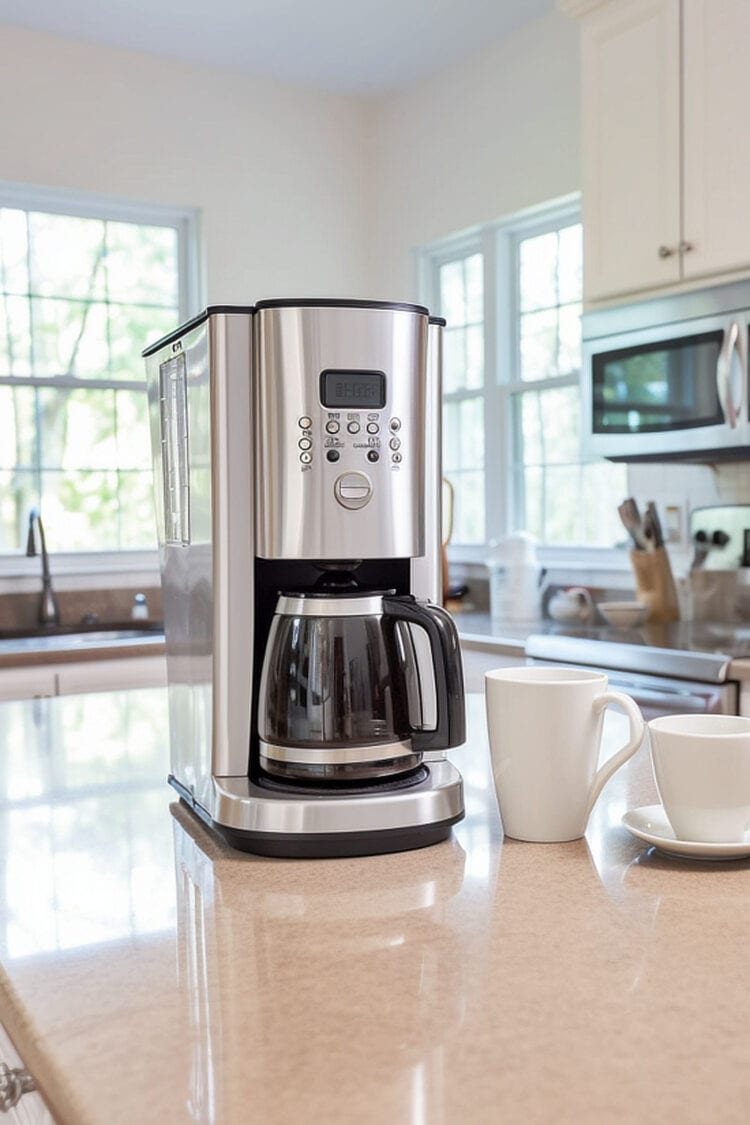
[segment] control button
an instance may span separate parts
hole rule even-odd
[[[312,453],[304,451],[300,455],[300,459],[301,463],[306,465],[312,463]]]
[[[348,424],[347,429],[350,434],[358,434],[360,431],[360,427],[359,422],[353,421]]]
[[[367,453],[367,458],[371,463],[375,463],[379,461],[379,452],[374,449],[370,449]]]
[[[401,442],[399,438],[393,436],[389,443],[391,450],[397,450],[400,448]]]
[[[312,446],[312,442],[306,438],[301,438],[298,443],[300,450],[309,450]]]
[[[389,424],[392,431],[398,431],[401,427],[401,422],[399,418],[395,417],[391,419]]]
[[[326,423],[326,431],[330,434],[337,434],[340,429],[340,423],[334,420],[331,420]]]
[[[302,429],[308,429],[312,426],[312,422],[311,418],[307,416],[299,417],[298,424]]]
[[[340,452],[336,449],[332,448],[327,450],[326,456],[328,461],[334,463],[338,461],[340,457]]]
[[[402,456],[401,454],[396,452],[392,454],[392,462],[395,463],[400,463],[402,460]]]
[[[379,425],[375,423],[370,422],[367,426],[367,433],[372,435],[379,434]]]
[[[364,507],[369,501],[372,495],[372,483],[366,474],[359,472],[350,472],[339,475],[334,484],[334,495],[337,501],[344,507],[350,509],[358,509]]]

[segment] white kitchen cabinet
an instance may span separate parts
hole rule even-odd
[[[55,668],[49,665],[32,665],[28,666],[5,668],[0,670],[0,700],[28,699],[50,697],[57,694],[57,686]]]
[[[680,278],[680,205],[679,0],[620,0],[598,7],[583,21],[581,45],[582,83],[582,208],[584,239],[584,298],[587,302],[637,290],[677,283]]]
[[[683,237],[692,248],[682,258],[684,278],[748,269],[750,262],[750,224],[747,220],[748,184],[750,180],[750,147],[747,142],[747,111],[750,104],[750,67],[747,60],[750,41],[750,3],[746,0],[683,0],[683,88],[684,108],[683,141],[684,193]]]
[[[746,0],[561,0],[561,8],[581,17],[584,274],[585,303],[667,287],[691,286],[704,277],[708,280],[750,272],[750,225],[746,222],[745,188],[750,172],[750,152],[744,141],[746,108],[750,101],[750,70],[744,57],[750,36],[750,3]]]
[[[166,685],[166,660],[163,655],[60,663],[56,668],[58,695],[64,695]]]
[[[158,655],[83,661],[74,661],[6,668],[0,669],[0,700],[30,699],[81,693],[166,685],[166,660],[163,654]]]
[[[2,1121],[8,1125],[54,1125],[54,1120],[38,1091],[30,1090],[22,1094],[15,1106],[2,1112]],[[0,1024],[0,1063],[12,1071],[22,1070],[28,1073],[10,1038],[4,1028]]]
[[[518,666],[527,663],[522,649],[512,652],[499,647],[493,650],[490,646],[474,647],[468,644],[462,644],[462,658],[466,692],[484,692],[485,687],[484,676],[487,671],[503,667]]]

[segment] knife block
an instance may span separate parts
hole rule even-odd
[[[680,617],[676,588],[668,555],[664,547],[659,547],[651,551],[634,550],[629,553],[635,579],[637,599],[648,607],[647,621],[651,623],[666,623],[678,621]]]

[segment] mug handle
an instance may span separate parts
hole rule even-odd
[[[645,723],[637,705],[631,697],[621,692],[609,691],[597,697],[593,703],[594,713],[599,714],[612,703],[622,708],[629,720],[629,741],[600,767],[594,778],[589,797],[586,813],[588,817],[603,787],[610,778],[641,746],[645,733]]]

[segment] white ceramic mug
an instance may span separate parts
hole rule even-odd
[[[546,842],[574,840],[584,834],[591,809],[608,778],[641,746],[646,728],[637,704],[626,694],[607,691],[607,676],[599,672],[566,668],[520,666],[488,671],[485,676],[487,719],[495,787],[505,834],[521,840]],[[629,719],[629,741],[596,772],[605,710],[608,705],[620,706]]]
[[[750,717],[710,714],[657,717],[648,723],[652,760],[657,787],[667,817],[678,840],[718,843],[742,842],[750,825]]]

